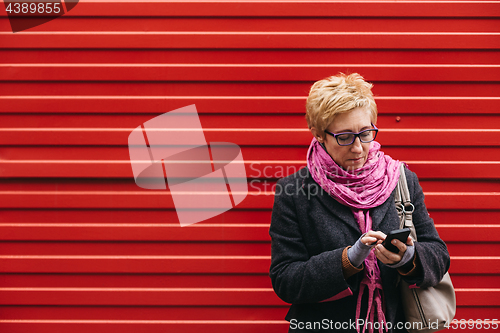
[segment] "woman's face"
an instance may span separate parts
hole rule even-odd
[[[327,151],[334,161],[341,167],[346,170],[355,170],[362,167],[365,163],[367,159],[370,145],[370,143],[361,143],[361,142],[358,136],[351,145],[345,146],[340,146],[332,135],[325,133],[326,137],[322,141],[325,146]],[[335,134],[346,132],[358,133],[366,129],[372,128],[371,123],[370,111],[365,108],[356,108],[351,111],[336,116],[333,122],[328,126],[326,130]]]

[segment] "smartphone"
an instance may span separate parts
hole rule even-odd
[[[388,250],[394,253],[398,253],[400,251],[399,250],[396,246],[392,244],[392,240],[397,239],[406,244],[406,242],[410,233],[410,229],[408,228],[402,228],[404,229],[399,229],[391,231],[383,242],[382,245]]]

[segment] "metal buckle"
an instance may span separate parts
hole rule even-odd
[[[405,213],[412,214],[414,212],[415,208],[413,204],[411,203],[406,203],[404,206],[404,213],[407,214]],[[411,208],[411,211],[406,209],[409,207]]]

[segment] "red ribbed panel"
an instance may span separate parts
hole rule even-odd
[[[457,319],[497,320],[500,312],[500,153],[500,1],[162,1],[82,0],[64,17],[14,35],[1,4],[0,17],[0,332],[15,332],[149,332],[287,332],[286,305],[273,293],[268,275],[270,260],[269,226],[275,180],[304,167],[306,150],[311,138],[304,117],[305,98],[313,81],[341,72],[358,72],[373,83],[379,110],[379,139],[386,153],[405,162],[419,175],[428,207],[442,238],[447,242],[452,258],[450,272],[457,291]],[[245,200],[235,208],[200,224],[180,228],[170,192],[140,189],[134,182],[126,140],[132,130],[156,115],[195,103],[208,141],[236,142],[242,149],[250,192]]]

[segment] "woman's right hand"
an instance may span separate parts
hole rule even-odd
[[[361,242],[365,245],[370,246],[381,244],[386,237],[386,236],[387,235],[380,231],[376,231],[370,230],[361,238]]]
[[[385,238],[385,234],[379,231],[369,231],[360,237],[353,246],[349,248],[347,252],[348,258],[352,265],[356,267],[360,267],[372,249],[374,245],[381,243]]]

